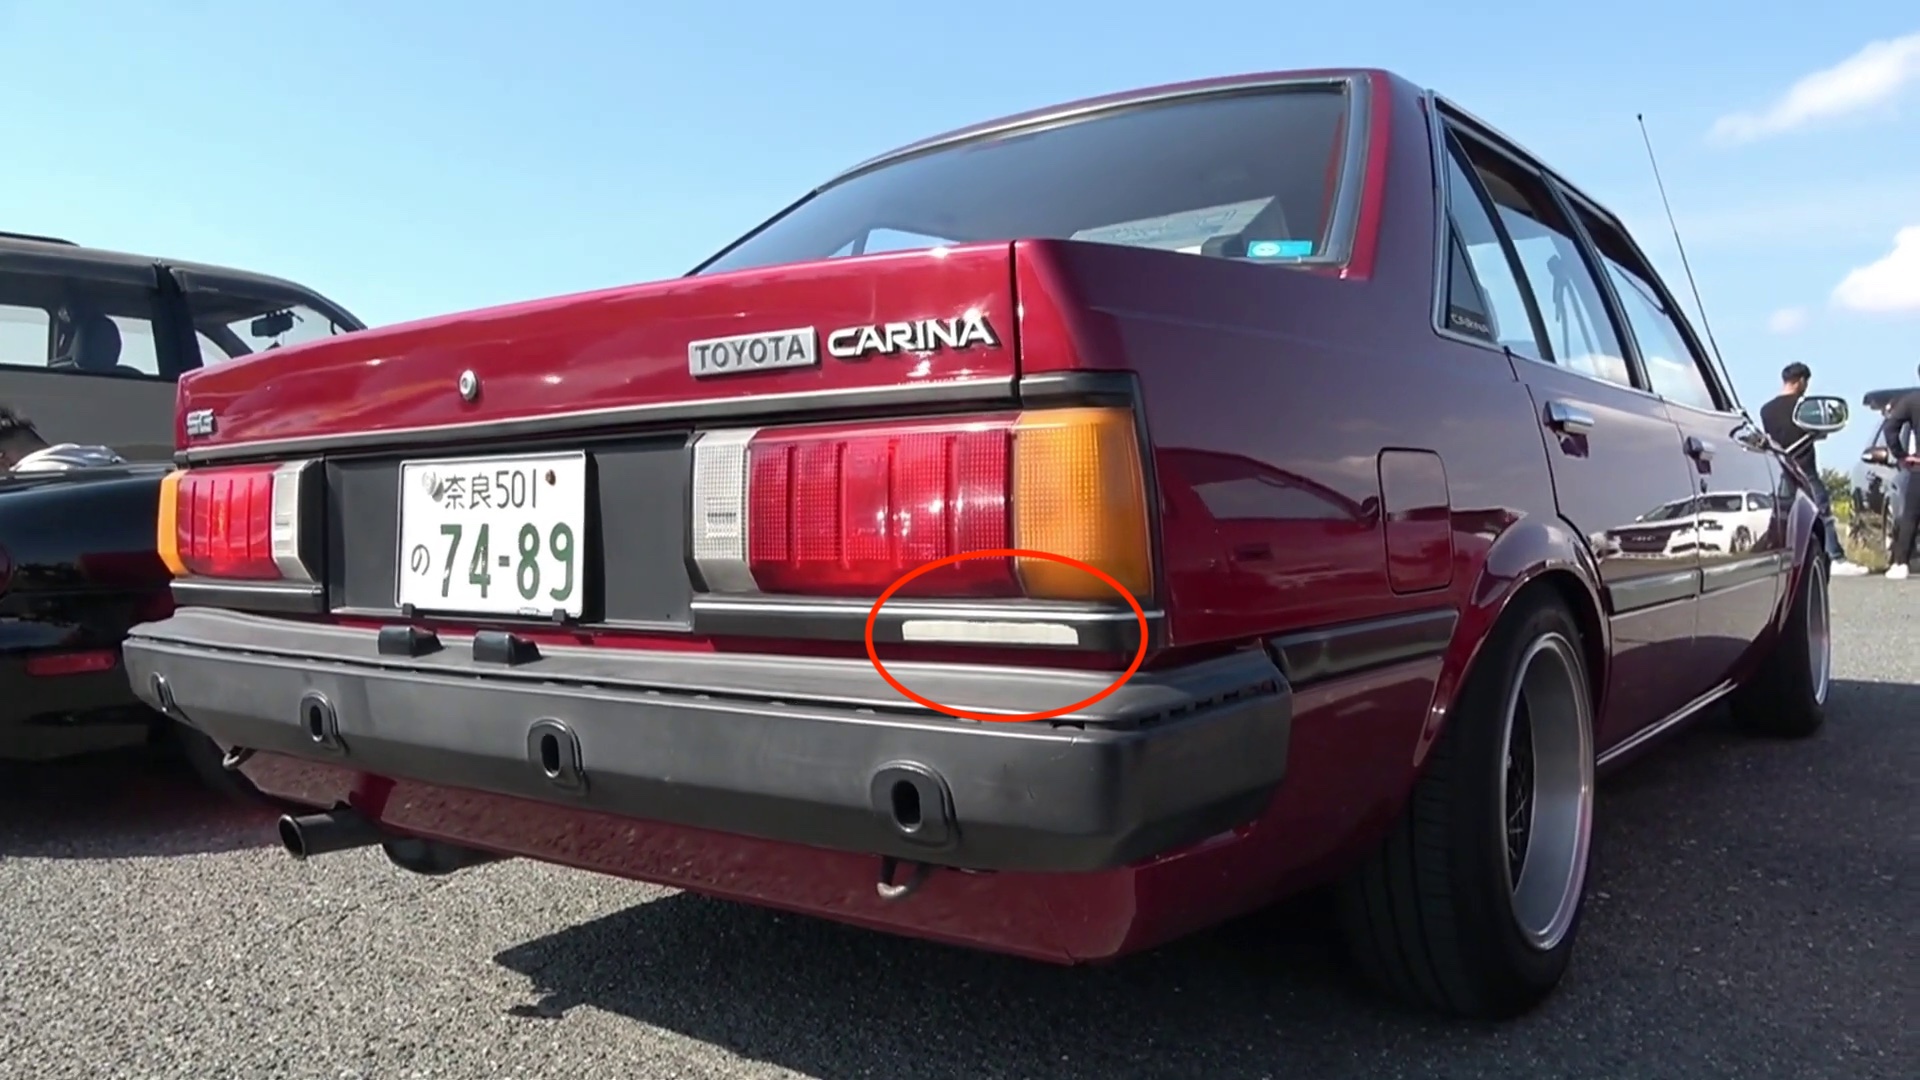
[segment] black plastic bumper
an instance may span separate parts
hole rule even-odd
[[[342,764],[361,771],[780,841],[977,869],[1083,871],[1122,865],[1225,831],[1258,815],[1285,773],[1291,718],[1291,690],[1268,656],[1253,650],[1173,671],[1138,675],[1105,699],[1067,717],[1045,722],[975,722],[938,715],[904,700],[867,661],[552,647],[512,664],[477,658],[472,637],[447,637],[423,656],[382,655],[374,632],[205,609],[183,609],[169,619],[135,627],[124,650],[134,688],[149,703],[230,745]],[[957,708],[1012,714],[1058,708],[1091,696],[1112,681],[1102,673],[967,665],[899,664],[889,670],[914,691]]]

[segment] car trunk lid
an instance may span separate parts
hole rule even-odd
[[[189,458],[209,450],[255,448],[263,458],[330,446],[474,445],[538,432],[635,429],[653,425],[655,415],[681,420],[709,404],[717,415],[765,399],[769,411],[804,412],[810,400],[885,402],[889,391],[1003,383],[1010,398],[1015,370],[1012,244],[988,243],[927,252],[838,259],[772,269],[677,279],[464,313],[374,329],[196,371],[180,382],[177,439]]]

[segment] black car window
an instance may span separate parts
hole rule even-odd
[[[43,308],[16,303],[0,302],[0,365],[42,368],[46,366],[49,353],[49,335],[52,318],[50,312]]]
[[[159,302],[157,290],[124,283],[55,274],[0,273],[0,336],[7,363],[85,375],[162,378],[155,323]]]
[[[188,294],[188,304],[196,332],[196,344],[202,366],[208,366],[261,351],[309,342],[350,332],[351,328],[338,325],[327,315],[304,304],[288,304],[279,299],[261,299],[225,293],[195,292]]]

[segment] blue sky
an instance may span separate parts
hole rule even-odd
[[[583,0],[349,0],[302,4],[231,0],[0,0],[0,228],[63,235],[81,242],[257,268],[312,284],[375,323],[675,275],[840,167],[925,134],[1038,105],[1129,87],[1239,71],[1354,64],[1388,67],[1445,93],[1520,140],[1624,215],[1682,296],[1688,295],[1633,119],[1645,111],[1715,333],[1750,409],[1773,392],[1779,367],[1798,358],[1815,368],[1815,388],[1857,399],[1871,387],[1920,381],[1920,13],[1911,3],[1617,0],[1601,7],[1486,0],[1474,5],[1298,3],[975,0],[959,5],[820,0],[810,4]],[[1866,435],[1859,421],[1829,454],[1841,465]]]

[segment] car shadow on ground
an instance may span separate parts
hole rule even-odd
[[[1312,896],[1108,967],[1063,969],[874,934],[819,921],[676,893],[506,950],[495,961],[530,980],[532,998],[511,1011],[516,1017],[557,1018],[584,1004],[815,1077],[910,1075],[923,1078],[1145,1075],[1239,1077],[1403,1075],[1409,1062],[1450,1060],[1476,1075],[1582,1075],[1604,1067],[1597,1050],[1696,1029],[1708,1034],[1700,1048],[1666,1052],[1678,1076],[1793,1058],[1819,1047],[1878,1040],[1876,1021],[1804,1014],[1799,1000],[1727,989],[1778,977],[1751,954],[1738,918],[1726,919],[1725,889],[1768,855],[1763,838],[1743,846],[1722,821],[1754,819],[1754,787],[1789,800],[1832,782],[1806,766],[1822,740],[1853,739],[1864,722],[1874,743],[1893,736],[1886,719],[1920,714],[1920,686],[1837,682],[1833,693],[1849,720],[1801,744],[1744,737],[1721,709],[1601,784],[1595,867],[1578,958],[1559,992],[1533,1014],[1507,1027],[1454,1024],[1384,1004],[1350,974],[1325,900]],[[1781,980],[1817,979],[1819,993],[1851,992],[1847,979],[1871,980],[1870,972],[1795,972]],[[1874,918],[1896,899],[1860,900]]]
[[[249,849],[276,841],[271,810],[240,803],[205,786],[179,756],[157,745],[40,763],[0,762],[0,857],[65,858],[128,858],[216,853]]]

